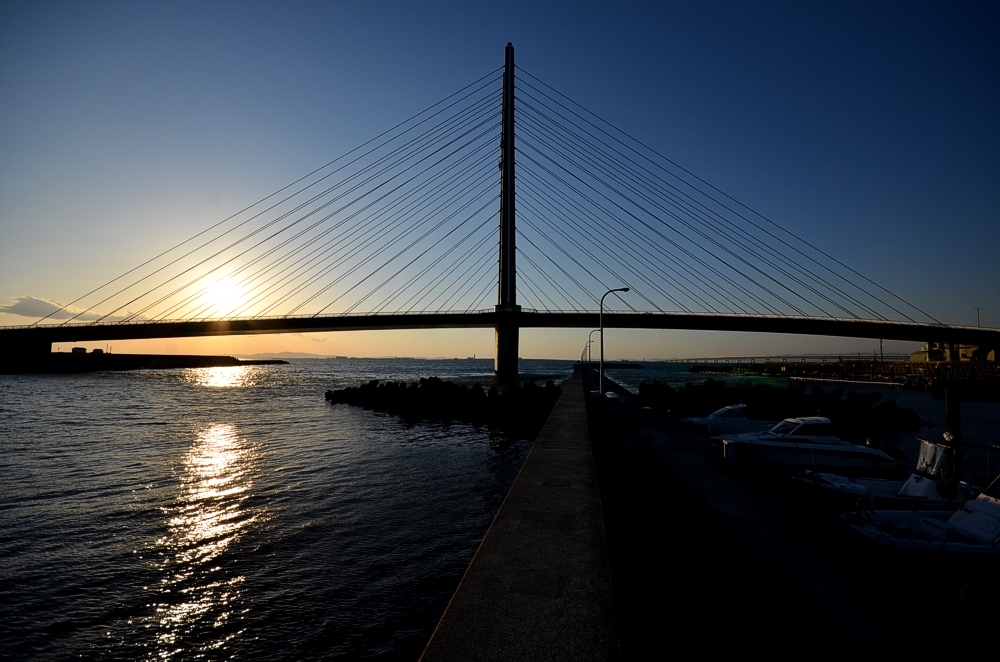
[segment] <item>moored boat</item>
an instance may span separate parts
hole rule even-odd
[[[951,444],[952,438],[946,432],[945,445],[922,439],[916,468],[904,481],[881,478],[861,478],[806,470],[792,477],[800,484],[819,490],[821,495],[831,499],[845,509],[879,510],[951,511],[961,507],[965,502],[976,497],[979,492],[976,487],[958,479],[954,471],[956,450]]]
[[[925,508],[859,510],[841,515],[840,519],[854,530],[880,546],[914,551],[937,552],[976,557],[1000,557],[1000,476],[996,477],[978,496],[967,494],[975,489],[960,481],[961,444],[953,433],[947,431],[944,435],[945,444],[938,444],[923,440],[917,468],[897,497],[913,497],[925,500]],[[951,507],[930,510],[934,503],[945,499],[952,499]],[[891,499],[883,504],[892,504]]]
[[[854,530],[878,545],[907,550],[993,557],[1000,555],[1000,498],[996,498],[996,480],[993,485],[974,499],[966,501],[962,506],[954,510],[940,511],[911,511],[887,510],[863,511],[841,515],[842,520]]]
[[[754,432],[735,435],[720,435],[712,438],[721,442],[724,457],[729,464],[736,464],[743,460],[772,466],[788,471],[803,469],[849,475],[877,475],[898,469],[897,459],[877,448],[857,445],[843,440],[833,434],[831,421],[824,417],[787,418],[765,432]]]
[[[763,432],[775,426],[775,421],[758,421],[748,419],[745,413],[746,404],[736,404],[723,407],[704,417],[690,417],[680,421],[703,429],[710,434],[740,434],[750,432]]]

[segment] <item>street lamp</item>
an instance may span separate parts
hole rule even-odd
[[[604,375],[604,347],[603,324],[603,304],[604,298],[613,292],[629,292],[629,287],[610,289],[600,298],[600,311],[599,315],[600,329],[599,327],[601,342],[599,380],[599,391],[600,395],[604,395],[604,383],[603,379]]]
[[[588,343],[593,343],[592,334],[595,332],[599,331],[599,329],[596,329],[591,331],[588,337]],[[591,352],[589,353],[588,354],[588,362],[592,362],[592,352]],[[592,350],[592,345],[589,345],[591,348]]]

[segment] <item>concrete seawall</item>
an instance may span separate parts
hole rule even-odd
[[[621,656],[603,515],[590,439],[582,380],[576,374],[567,384],[426,647],[421,660],[617,660]]]
[[[69,353],[56,352],[0,357],[0,374],[28,374],[32,373],[65,374],[105,371],[127,371],[145,369],[167,369],[225,367],[248,365],[288,364],[283,360],[242,360],[231,356],[151,354]]]

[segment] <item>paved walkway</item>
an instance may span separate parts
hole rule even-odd
[[[600,495],[591,447],[582,381],[577,374],[568,382],[420,659],[425,660],[618,660],[621,655]]]

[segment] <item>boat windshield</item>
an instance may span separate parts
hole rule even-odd
[[[776,434],[789,434],[796,428],[798,424],[794,422],[790,421],[782,421],[782,422],[773,427],[769,432]]]

